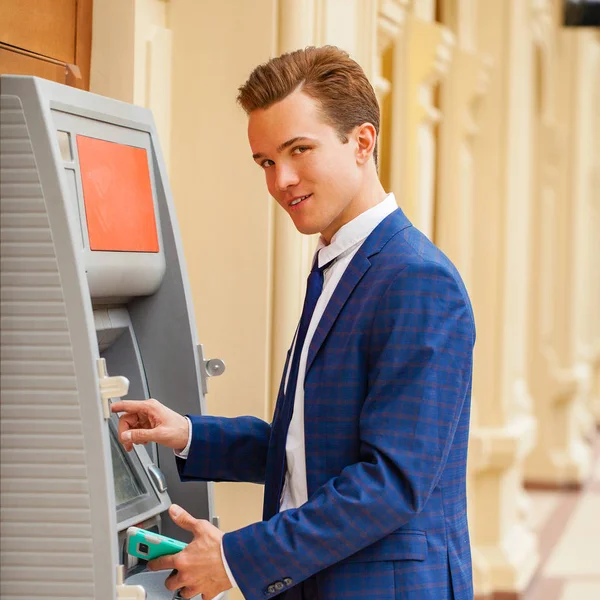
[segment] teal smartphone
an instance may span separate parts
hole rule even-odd
[[[127,530],[127,537],[126,546],[128,554],[146,560],[151,560],[161,556],[174,554],[179,552],[184,549],[187,545],[186,543],[152,532],[136,527],[129,527]]]

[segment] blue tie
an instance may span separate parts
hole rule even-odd
[[[276,454],[273,467],[274,469],[272,482],[275,487],[267,486],[270,490],[266,490],[265,495],[264,517],[268,518],[278,512],[286,467],[285,450],[287,435],[293,412],[299,369],[300,359],[309,325],[317,303],[322,291],[324,278],[323,272],[333,260],[319,268],[317,253],[307,283],[307,289],[302,312],[298,328],[294,350],[289,370],[288,382],[283,396],[279,413],[273,424],[270,446]]]
[[[289,419],[286,419],[288,426],[291,419],[296,390],[300,359],[309,325],[317,303],[322,291],[324,278],[323,273],[324,269],[332,263],[328,263],[319,268],[318,265],[318,254],[317,254],[307,281],[307,289],[302,312],[299,324],[294,351],[289,372],[288,382],[284,398],[285,408],[289,409]]]

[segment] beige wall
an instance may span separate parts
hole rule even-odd
[[[209,382],[208,411],[227,416],[250,414],[269,419],[283,360],[299,315],[314,240],[298,235],[267,194],[261,171],[252,162],[246,136],[246,117],[235,103],[236,91],[254,66],[281,52],[309,44],[334,43],[348,50],[365,68],[384,107],[381,155],[386,177],[402,208],[457,262],[472,296],[478,326],[469,471],[469,501],[476,588],[479,593],[522,592],[536,570],[538,541],[530,530],[525,478],[555,483],[580,483],[586,478],[587,434],[594,418],[600,420],[600,272],[595,263],[600,214],[598,194],[600,142],[590,122],[600,127],[596,98],[600,98],[600,78],[587,77],[600,63],[600,38],[592,32],[561,31],[558,22],[559,0],[228,0],[222,3],[193,0],[107,0],[95,3],[91,90],[153,109],[167,160],[194,301],[199,338],[208,354],[226,360],[227,374]],[[216,510],[226,531],[260,518],[263,491],[258,485],[215,485]],[[562,463],[554,462],[559,447]]]

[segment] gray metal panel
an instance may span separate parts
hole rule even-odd
[[[84,241],[83,260],[85,265],[91,298],[143,295],[153,294],[159,287],[166,267],[161,236],[160,222],[154,183],[155,179],[151,155],[152,151],[149,131],[117,126],[111,123],[107,115],[91,117],[83,117],[52,109],[53,120],[57,131],[67,132],[71,137],[72,161],[64,164],[76,166],[75,195],[71,198],[70,207],[74,218],[81,229]],[[81,178],[79,167],[78,149],[75,140],[76,134],[143,149],[147,152],[154,205],[157,222],[157,232],[160,251],[156,253],[93,251],[90,248]]]
[[[127,583],[131,585],[142,585],[148,593],[151,600],[173,600],[181,596],[174,596],[173,592],[168,592],[164,586],[165,579],[170,575],[170,571],[162,571],[156,572],[144,571],[128,578]],[[221,593],[212,600],[225,600],[227,593]],[[195,600],[202,600],[202,597],[199,595],[194,597]]]
[[[127,377],[130,383],[127,395],[123,399],[139,400],[150,398],[144,370],[134,330],[127,310],[123,308],[98,310],[94,310],[95,325],[102,357],[106,360],[107,368],[109,373],[115,373]],[[134,446],[134,452],[143,466],[144,472],[149,484],[151,479],[147,472],[152,463],[158,464],[156,444],[152,443],[145,446]],[[162,512],[166,510],[171,502],[167,493],[162,493],[155,488],[156,492],[162,503],[159,510],[153,512]],[[119,531],[137,522],[119,522]],[[108,338],[113,340],[109,345],[102,341]],[[116,337],[111,336],[112,332],[116,332]],[[142,518],[138,515],[137,523]]]
[[[1,451],[2,475],[0,549],[2,576],[0,591],[2,598],[112,598],[115,590],[116,533],[112,490],[107,487],[109,469],[107,428],[103,425],[92,348],[91,307],[86,310],[84,273],[76,261],[67,218],[60,198],[65,195],[58,182],[55,156],[49,144],[45,126],[47,118],[32,79],[2,78],[0,145],[2,176],[0,194],[1,238],[1,299],[2,329],[0,335],[2,368],[1,391]]]

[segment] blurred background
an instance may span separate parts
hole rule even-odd
[[[209,355],[225,359],[227,375],[210,383],[209,412],[227,416],[250,414],[270,419],[285,355],[299,316],[315,240],[298,234],[268,195],[261,170],[253,163],[246,136],[246,117],[235,101],[237,90],[257,64],[283,52],[310,45],[334,44],[345,49],[365,68],[381,104],[380,177],[412,221],[449,255],[461,272],[473,300],[477,330],[469,468],[469,513],[477,598],[500,600],[597,600],[600,596],[600,124],[600,2],[549,0],[115,0],[0,0],[0,72],[36,75],[152,109],[168,166],[192,289],[199,339]],[[215,485],[216,510],[224,530],[239,528],[261,518],[262,488],[248,483]]]

